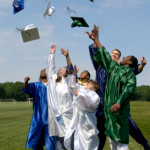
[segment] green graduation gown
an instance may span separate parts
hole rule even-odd
[[[109,136],[112,139],[117,142],[128,144],[129,142],[129,131],[128,122],[130,111],[130,107],[129,100],[131,96],[135,91],[136,87],[136,78],[132,70],[127,66],[120,66],[118,63],[114,62],[110,56],[110,54],[106,51],[104,47],[101,47],[94,56],[93,55],[95,61],[96,61],[106,70],[108,74],[107,76],[107,80],[105,92],[104,103],[105,126],[106,129],[105,134]],[[118,112],[115,113],[111,113],[110,109],[114,103],[117,103],[121,105],[121,107]]]

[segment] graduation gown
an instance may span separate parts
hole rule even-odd
[[[99,145],[98,132],[96,125],[97,125],[97,120],[95,114],[95,112],[100,102],[100,99],[96,92],[95,92],[91,90],[87,90],[82,86],[77,84],[76,81],[75,76],[74,78],[74,82],[76,86],[72,86],[73,90],[80,90],[77,97],[74,97],[73,106],[73,117],[69,127],[65,136],[64,142],[64,146],[69,150],[71,150],[71,141],[73,134],[74,136],[74,150],[97,150]]]
[[[104,101],[104,107],[105,123],[105,127],[106,129],[105,134],[115,141],[126,144],[130,143],[129,142],[129,128],[128,121],[130,113],[130,107],[129,100],[136,88],[136,79],[134,74],[132,70],[127,66],[121,66],[117,63],[113,61],[108,52],[106,52],[105,48],[101,47],[94,56],[94,60],[99,64],[106,70],[107,74],[107,80],[105,92]],[[117,103],[121,105],[121,107],[118,112],[114,113],[110,113],[110,109],[114,103]]]
[[[55,138],[53,137],[49,137],[48,134],[48,112],[47,95],[47,90],[46,86],[42,83],[40,82],[36,82],[38,83],[33,83],[28,85],[27,89],[22,88],[23,93],[29,94],[30,96],[34,97],[34,99],[33,114],[29,131],[26,144],[26,148],[34,149],[39,146],[46,145],[46,146],[49,145],[49,150],[51,149],[52,150],[55,148]]]
[[[71,119],[72,119],[73,109],[72,105],[73,95],[69,85],[70,85],[70,78],[69,74],[66,78],[64,77],[62,77],[62,81],[57,83],[56,84],[57,74],[55,70],[54,54],[52,54],[46,57],[46,69],[48,80],[48,92],[47,90],[48,96],[48,104],[49,128],[49,135],[51,136],[55,136],[64,137],[67,129],[69,126]]]

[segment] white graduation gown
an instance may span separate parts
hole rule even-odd
[[[49,135],[51,136],[55,136],[64,137],[67,129],[68,128],[72,118],[73,110],[72,102],[73,98],[72,92],[69,85],[70,83],[71,76],[67,76],[66,78],[63,77],[61,82],[56,83],[57,74],[56,73],[55,69],[54,54],[50,54],[50,55],[46,57],[46,69],[48,80],[48,86],[47,90],[48,100],[48,117],[49,131]]]
[[[95,92],[91,90],[86,90],[84,87],[77,84],[73,88],[72,86],[73,90],[80,90],[77,97],[74,97],[73,104],[73,117],[69,127],[66,133],[64,140],[64,146],[69,150],[71,150],[71,137],[73,134],[74,132],[74,150],[97,150],[98,148],[99,143],[97,125],[97,120],[95,114],[96,109],[98,106],[100,102],[100,99],[96,92]]]

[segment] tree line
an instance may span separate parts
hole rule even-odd
[[[22,82],[14,82],[16,83],[11,82],[7,82],[5,83],[0,83],[0,99],[15,99],[17,101],[27,101],[27,100],[29,97],[29,95],[22,93],[22,89],[24,85],[24,83]],[[147,101],[150,101],[150,86],[142,85],[143,86],[138,86],[136,89],[135,93],[132,98],[131,100]]]

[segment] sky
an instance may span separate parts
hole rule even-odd
[[[56,70],[63,66],[66,66],[66,58],[60,53],[60,48],[68,49],[72,63],[77,65],[80,69],[79,74],[84,70],[87,70],[91,73],[92,79],[95,79],[95,71],[91,62],[88,49],[89,45],[93,43],[85,33],[85,31],[91,31],[94,25],[99,26],[99,37],[102,44],[108,52],[116,48],[122,51],[122,58],[124,56],[133,55],[137,57],[140,64],[140,56],[145,56],[147,63],[142,73],[137,76],[137,86],[144,85],[150,85],[150,44],[150,0],[96,0],[92,2],[88,0],[50,0],[51,6],[55,6],[56,12],[51,16],[42,17],[46,8],[48,0],[25,0],[25,9],[14,15],[12,6],[13,0],[0,0],[0,83],[9,82],[18,82],[16,81],[24,82],[24,77],[30,76],[31,82],[37,82],[38,80],[41,69],[45,68],[45,56],[49,55],[50,51],[51,45],[55,44],[57,48],[55,58]],[[40,39],[24,43],[20,32],[16,31],[16,27],[24,28],[30,24],[34,24],[39,30]],[[71,28],[72,21],[70,16],[76,16],[80,17],[84,17],[90,28],[78,27]],[[77,12],[75,13],[68,13],[66,9],[66,5]]]

